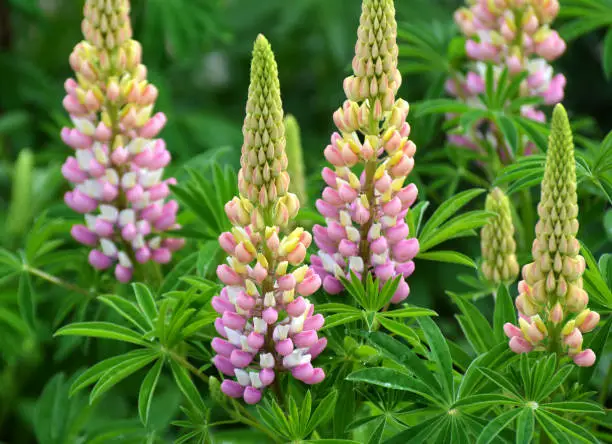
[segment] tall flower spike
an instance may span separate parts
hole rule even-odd
[[[226,204],[225,210],[234,227],[219,237],[220,246],[228,253],[227,263],[218,267],[217,276],[226,285],[218,296],[213,297],[212,306],[221,315],[214,324],[220,337],[213,338],[212,346],[217,354],[212,360],[219,371],[236,379],[224,379],[220,389],[228,396],[242,399],[251,405],[260,401],[263,389],[273,383],[278,372],[290,372],[295,378],[308,384],[320,383],[325,376],[322,369],[313,367],[311,361],[326,348],[326,338],[318,338],[317,331],[323,326],[324,318],[319,314],[314,315],[314,306],[306,299],[321,286],[320,278],[310,267],[302,264],[312,239],[311,235],[299,226],[286,236],[281,235],[298,211],[299,202],[296,196],[288,191],[289,180],[286,157],[282,106],[276,64],[270,45],[261,34],[255,43],[251,68],[251,82],[247,104],[239,181],[240,195]]]
[[[302,204],[306,204],[308,199],[305,180],[304,161],[299,124],[294,116],[287,115],[284,122],[287,142],[288,172],[291,179],[289,189],[296,194]]]
[[[179,205],[174,201],[165,201],[169,193],[169,185],[177,182],[173,179],[162,180],[163,172],[170,159],[164,140],[156,137],[167,122],[164,113],[152,114],[158,91],[146,78],[146,68],[141,62],[142,49],[138,42],[131,39],[132,33],[129,16],[130,6],[128,0],[86,0],[82,28],[85,39],[76,46],[70,57],[70,63],[76,74],[76,79],[70,79],[65,82],[66,96],[62,104],[70,115],[74,128],[64,128],[61,133],[63,141],[76,151],[62,166],[63,176],[74,185],[74,189],[65,194],[65,203],[74,210],[85,215],[86,225],[73,225],[71,233],[76,240],[93,248],[88,260],[96,269],[105,269],[115,265],[115,277],[124,283],[131,279],[135,262],[145,263],[150,260],[166,264],[171,258],[172,252],[182,247],[183,239],[162,238],[159,234],[176,227],[176,213]]]
[[[510,324],[506,324],[506,332],[510,338],[510,347],[518,352],[534,349],[545,349],[552,352],[566,352],[578,366],[592,366],[596,358],[592,350],[582,350],[582,334],[595,328],[600,316],[587,308],[588,296],[583,287],[582,276],[585,269],[585,259],[579,254],[580,245],[576,237],[578,229],[578,209],[576,189],[576,168],[572,135],[566,112],[560,104],[554,110],[538,213],[540,219],[535,227],[536,237],[532,248],[533,262],[524,266],[522,271],[523,279],[519,284],[519,295],[515,302],[521,318],[522,328],[518,329]]]
[[[483,259],[482,270],[485,278],[497,286],[502,283],[509,284],[515,280],[519,271],[519,266],[515,255],[516,245],[514,238],[514,229],[509,200],[502,190],[496,187],[491,191],[487,197],[485,205],[485,210],[497,213],[483,228],[481,232],[481,246]]]
[[[324,288],[328,293],[336,294],[344,290],[339,277],[348,278],[351,271],[360,276],[372,272],[383,283],[399,275],[402,279],[391,301],[397,304],[409,295],[409,287],[405,280],[414,270],[414,258],[419,248],[417,238],[409,238],[409,230],[404,218],[417,196],[417,186],[405,183],[414,165],[415,144],[408,139],[410,127],[406,120],[409,107],[408,102],[395,97],[402,81],[397,66],[398,57],[397,30],[393,0],[364,0],[352,66],[355,73],[344,80],[344,89],[348,99],[334,114],[334,121],[340,133],[335,132],[323,154],[334,169],[326,168],[321,172],[327,185],[320,200],[316,204],[318,211],[326,218],[326,226],[314,226],[314,237],[319,250],[317,256],[311,256],[313,266],[322,279]]]
[[[494,65],[495,82],[499,81],[502,70],[507,68],[510,79],[522,72],[527,72],[527,76],[520,86],[519,93],[520,97],[541,97],[546,105],[557,104],[563,100],[566,80],[563,74],[555,74],[550,62],[561,56],[565,50],[566,45],[557,32],[550,28],[559,11],[559,0],[467,0],[468,7],[462,7],[455,12],[455,21],[467,39],[465,47],[468,58],[472,62],[466,75],[459,74],[449,79],[446,86],[449,93],[473,106],[482,106],[477,96],[485,91],[485,76],[488,62]],[[480,125],[480,130],[468,135],[452,134],[448,139],[453,144],[486,153],[485,145],[490,144],[496,148],[503,162],[509,158],[510,147],[505,143],[500,143],[503,138],[498,137],[502,132],[491,121],[486,125]],[[520,112],[524,117],[544,123],[545,114],[532,105],[523,105]],[[535,150],[534,144],[526,142],[525,154]]]

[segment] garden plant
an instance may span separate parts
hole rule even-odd
[[[22,444],[123,443],[589,443],[612,442],[612,420],[608,412],[612,366],[609,335],[612,324],[612,151],[612,85],[612,3],[608,0],[309,0],[252,2],[248,0],[0,0],[0,425],[0,442]]]

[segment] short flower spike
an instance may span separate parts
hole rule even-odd
[[[63,103],[71,118],[74,128],[64,128],[61,133],[63,141],[75,151],[62,167],[63,176],[74,185],[74,190],[65,193],[65,202],[70,208],[85,215],[86,225],[73,225],[71,233],[76,240],[93,248],[89,255],[89,264],[98,269],[105,269],[114,265],[115,277],[124,283],[131,279],[135,263],[144,263],[152,260],[161,263],[169,262],[173,251],[181,248],[185,242],[181,239],[163,238],[160,234],[178,227],[176,222],[177,202],[173,200],[166,202],[169,192],[168,185],[176,183],[175,179],[162,180],[164,167],[171,161],[164,140],[157,137],[167,121],[163,113],[152,114],[158,91],[146,78],[147,70],[141,62],[142,49],[138,42],[131,39],[132,33],[129,16],[130,6],[128,0],[86,0],[82,28],[85,39],[76,46],[70,57],[70,63],[76,74],[76,79],[70,79],[65,82],[66,96]]]
[[[573,139],[567,115],[562,105],[557,105],[554,110],[538,213],[540,218],[535,228],[536,234],[532,249],[533,262],[524,266],[522,271],[523,279],[519,284],[519,295],[516,300],[516,306],[521,317],[520,335],[516,327],[507,324],[511,348],[518,352],[534,349],[546,349],[557,352],[564,351],[580,366],[591,366],[596,358],[591,349],[582,351],[582,334],[596,328],[600,316],[587,308],[588,296],[583,287],[582,278],[585,268],[585,260],[580,254],[580,244],[576,237],[578,230],[578,214],[576,172]]]
[[[333,118],[340,133],[335,132],[324,152],[326,158],[333,168],[324,168],[322,175],[327,185],[316,205],[318,210],[326,219],[325,226],[316,225],[313,230],[315,241],[319,249],[317,255],[311,257],[313,266],[322,279],[325,291],[331,294],[338,294],[344,289],[340,278],[349,278],[351,271],[360,277],[372,272],[382,283],[401,275],[398,288],[392,299],[392,303],[399,303],[409,295],[409,287],[405,279],[414,272],[414,259],[419,249],[418,239],[411,237],[404,217],[418,196],[415,184],[406,184],[409,173],[413,170],[416,147],[409,139],[410,127],[406,120],[409,108],[407,101],[395,98],[402,80],[396,65],[398,60],[397,31],[393,0],[364,0],[357,36],[356,52],[352,65],[354,74],[344,79],[344,88],[347,98],[342,107],[335,112]]]
[[[227,263],[218,267],[217,275],[225,285],[219,296],[212,298],[212,306],[221,316],[214,322],[219,336],[213,339],[212,346],[216,354],[212,362],[220,372],[235,379],[224,379],[220,388],[227,396],[244,399],[246,403],[255,404],[261,399],[263,390],[274,381],[279,372],[290,372],[293,377],[308,384],[320,383],[325,377],[323,369],[313,367],[311,361],[326,348],[327,339],[318,337],[317,332],[323,325],[324,319],[321,314],[314,314],[314,306],[306,299],[320,287],[321,281],[313,269],[303,264],[312,236],[302,228],[297,226],[289,235],[281,236],[299,210],[299,202],[296,196],[288,191],[289,182],[285,144],[282,108],[276,63],[269,42],[261,35],[256,39],[251,68],[251,82],[247,104],[239,181],[240,195],[226,204],[225,210],[234,227],[219,237],[219,243],[228,255]]]
[[[496,187],[491,191],[487,197],[485,205],[485,210],[497,213],[483,228],[481,232],[481,245],[483,260],[482,271],[486,279],[497,286],[502,283],[509,284],[515,280],[519,271],[519,266],[515,255],[516,245],[514,238],[514,229],[509,200],[502,190]]]

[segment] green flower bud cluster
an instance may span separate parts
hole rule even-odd
[[[509,200],[502,190],[496,187],[488,194],[484,208],[488,211],[496,213],[483,228],[481,232],[481,245],[483,260],[482,271],[486,279],[496,285],[514,282],[520,269],[515,255],[516,245],[514,238],[514,230]]]

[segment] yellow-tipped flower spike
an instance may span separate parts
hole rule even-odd
[[[482,271],[487,280],[497,285],[504,283],[508,284],[515,280],[519,271],[519,266],[515,254],[516,246],[509,199],[502,190],[496,187],[487,196],[485,210],[497,213],[483,228],[481,232],[481,245],[483,260]]]
[[[523,268],[523,279],[519,284],[519,295],[515,301],[524,325],[524,317],[535,323],[546,338],[545,349],[551,353],[566,352],[578,366],[592,366],[597,358],[591,349],[582,350],[583,334],[595,328],[600,318],[598,314],[587,309],[588,296],[582,287],[582,275],[585,269],[585,259],[579,255],[580,245],[576,237],[578,229],[578,210],[576,188],[576,167],[572,135],[567,115],[563,107],[559,104],[554,109],[538,213],[540,219],[536,226],[536,237],[532,248],[533,262]],[[532,348],[529,342],[531,333],[507,323],[503,328],[510,340],[509,346],[517,353],[530,352]],[[547,319],[545,325],[541,318]]]
[[[285,133],[277,65],[270,45],[263,35],[259,35],[254,44],[249,91],[243,128],[244,143],[242,147],[241,168],[239,175],[239,191],[257,206],[266,209],[288,193],[289,177],[287,170],[288,162],[285,150]]]
[[[526,266],[524,272],[526,284],[533,288],[532,301],[538,301],[541,306],[543,302],[551,308],[557,301],[561,303],[565,312],[580,313],[586,306],[589,297],[582,288],[582,274],[585,268],[584,258],[579,255],[580,245],[576,237],[578,229],[578,210],[576,190],[576,169],[572,134],[566,112],[561,105],[557,105],[554,111],[545,168],[545,173],[541,189],[541,198],[538,208],[539,221],[536,226],[536,239],[533,244],[532,251],[534,262]]]

